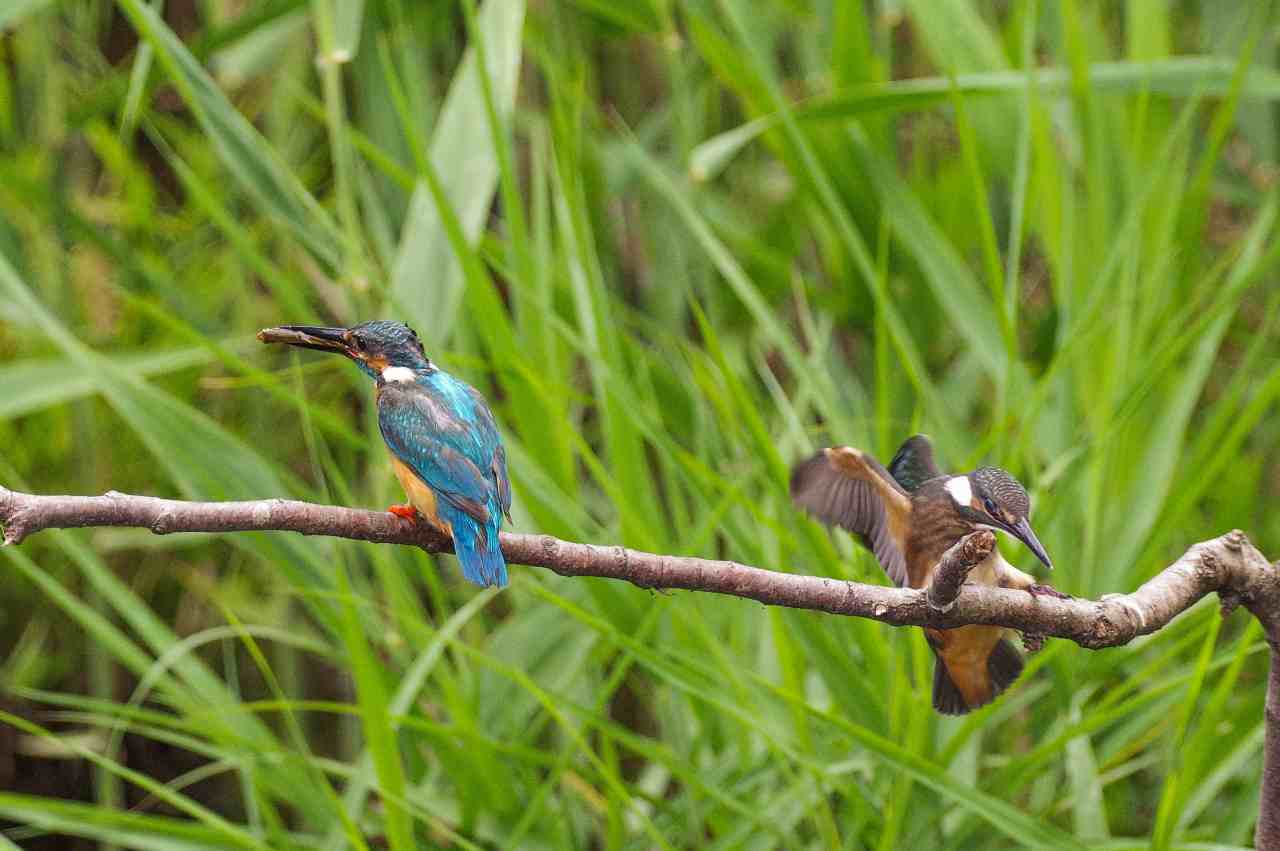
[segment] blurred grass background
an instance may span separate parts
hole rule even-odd
[[[506,430],[519,530],[882,583],[871,556],[796,515],[785,496],[788,465],[820,444],[843,441],[888,457],[903,436],[924,429],[953,469],[998,462],[1028,482],[1058,588],[1083,596],[1132,589],[1196,541],[1241,527],[1270,555],[1280,555],[1280,289],[1277,285],[1277,14],[1269,2],[878,0],[490,0],[9,1],[0,8],[0,483],[39,492],[129,491],[197,499],[299,498],[380,507],[400,499],[373,417],[369,382],[342,362],[257,347],[251,334],[265,324],[398,317],[416,326],[435,361],[483,388]],[[930,657],[919,631],[515,568],[509,590],[476,592],[451,561],[397,548],[278,535],[153,536],[142,530],[46,533],[6,551],[0,626],[0,847],[255,848],[1223,848],[1249,845],[1258,802],[1266,657],[1257,624],[1205,601],[1158,635],[1098,654],[1051,641],[1005,700],[960,720],[930,712]]]

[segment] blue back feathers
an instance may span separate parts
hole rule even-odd
[[[482,586],[507,584],[506,564],[500,548],[499,535],[503,516],[509,516],[511,497],[505,453],[493,416],[477,390],[432,365],[425,358],[410,381],[378,381],[379,431],[395,456],[414,471],[437,496],[437,514],[452,528],[455,550],[466,578]]]

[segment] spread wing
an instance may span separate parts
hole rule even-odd
[[[907,493],[874,458],[850,447],[837,447],[824,450],[797,465],[792,471],[790,489],[793,500],[819,520],[845,529],[857,535],[874,554],[890,579],[900,587],[907,583],[905,558],[907,533],[910,527],[911,502]]]
[[[509,501],[503,503],[500,496],[506,484],[505,460],[499,465],[494,451],[485,435],[475,433],[476,425],[465,421],[451,413],[442,403],[411,383],[405,388],[390,384],[380,392],[378,406],[380,431],[390,450],[441,497],[482,524],[487,524],[491,517],[490,507],[496,496],[505,511]]]
[[[931,442],[927,436],[918,434],[907,439],[900,447],[888,466],[888,473],[909,493],[913,493],[926,481],[944,475],[936,463]]]

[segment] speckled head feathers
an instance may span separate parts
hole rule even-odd
[[[972,472],[969,477],[974,487],[975,495],[980,499],[990,498],[1016,519],[1028,517],[1030,512],[1030,500],[1024,487],[1007,471],[994,467],[982,467]]]
[[[368,373],[376,377],[383,374],[386,369],[430,370],[434,369],[416,333],[408,326],[401,322],[390,320],[371,320],[348,329],[345,335],[351,357]]]
[[[416,333],[406,324],[392,320],[372,320],[353,327],[348,331],[353,348],[375,354],[385,355],[392,366],[412,366],[412,363],[402,363],[406,358],[413,361],[426,360],[425,350]]]

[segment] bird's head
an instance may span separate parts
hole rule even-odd
[[[370,377],[393,380],[412,371],[430,371],[434,368],[415,332],[405,324],[390,320],[373,320],[349,328],[293,325],[264,329],[256,335],[260,341],[268,343],[283,343],[299,347],[344,354],[352,360]]]
[[[1051,569],[1052,563],[1029,523],[1030,501],[1025,489],[1013,476],[1003,469],[992,467],[982,467],[966,475],[953,476],[946,481],[946,489],[960,515],[975,526],[1008,533],[1022,541],[1045,566]]]

